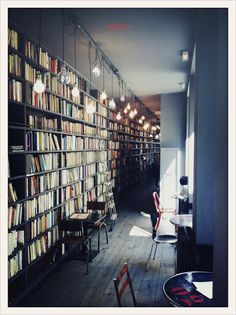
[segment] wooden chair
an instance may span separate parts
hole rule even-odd
[[[157,245],[160,243],[176,244],[177,240],[177,236],[175,235],[175,231],[173,226],[172,225],[169,221],[170,218],[175,214],[175,210],[173,209],[162,209],[160,203],[160,199],[157,192],[155,192],[157,191],[153,192],[153,197],[156,210],[157,211],[156,216],[156,223],[154,227],[156,234],[157,235],[153,235],[153,241],[150,253],[148,259],[146,267],[146,271],[148,271],[148,269],[150,262],[153,249],[155,245],[155,248],[153,257],[153,261],[155,258],[157,249]],[[168,226],[171,231],[171,233],[166,233],[166,229]]]
[[[60,223],[60,228],[61,232],[64,232],[64,237],[63,235],[60,242],[68,246],[69,256],[70,254],[70,246],[78,245],[81,249],[81,251],[85,253],[86,259],[86,274],[88,274],[88,270],[89,262],[91,259],[91,237],[89,236],[85,236],[84,234],[83,227],[83,223],[80,221],[72,221],[62,220]]]
[[[89,201],[88,203],[87,201],[87,211],[90,210],[91,210],[94,212],[100,211],[100,215],[98,215],[98,219],[93,223],[89,223],[87,224],[86,225],[88,229],[97,230],[98,234],[98,252],[100,252],[100,233],[103,227],[105,230],[107,244],[108,242],[108,228],[105,222],[106,214],[107,216],[106,207],[106,203],[104,202],[93,201]]]
[[[127,263],[126,262],[116,278],[114,280],[114,284],[117,298],[118,306],[120,307],[122,306],[121,301],[122,296],[125,291],[126,288],[129,284],[131,294],[132,296],[133,303],[135,307],[137,306],[137,302],[136,301],[132,284],[131,279],[129,272]]]

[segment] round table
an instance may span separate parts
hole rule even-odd
[[[192,223],[192,218],[193,220],[192,214],[181,214],[173,216],[170,220],[171,223],[177,226],[182,227],[188,227],[192,228],[193,224]]]
[[[195,271],[191,271],[189,272],[185,272],[177,274],[171,277],[164,283],[163,287],[163,291],[165,295],[170,302],[173,306],[182,307],[213,307],[212,298],[208,297],[202,293],[198,291],[195,285],[200,286],[199,283],[204,283],[211,288],[212,283],[213,279],[213,272]]]

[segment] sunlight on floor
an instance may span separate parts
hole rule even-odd
[[[142,216],[149,218],[150,218],[150,214],[146,213],[142,211],[140,212]]]
[[[130,231],[129,234],[131,236],[135,236],[150,237],[151,235],[152,234],[136,226],[133,226]]]

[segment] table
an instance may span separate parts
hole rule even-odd
[[[192,221],[193,217],[192,215],[188,214],[181,214],[173,216],[171,219],[170,217],[170,222],[174,225],[178,227],[178,232],[177,253],[177,272],[192,270],[193,266],[194,258],[194,241],[192,229],[193,225]]]
[[[104,214],[100,211],[99,210],[95,210],[86,214],[89,214],[86,216],[85,217],[85,213],[76,213],[74,214],[70,217],[65,218],[66,221],[72,223],[70,224],[76,227],[76,222],[82,222],[84,236],[88,236],[88,232],[89,228],[90,225],[100,221],[104,219],[106,216],[106,214]],[[99,253],[98,251],[92,250],[91,251],[91,260],[95,260],[94,259]],[[82,249],[82,255],[84,252],[85,248]],[[81,257],[81,260],[84,260],[84,257]],[[78,215],[78,217],[75,216]]]
[[[172,305],[179,307],[213,307],[213,299],[208,293],[212,293],[213,275],[213,272],[195,271],[190,271],[177,274],[173,276],[166,280],[163,286],[163,291],[165,295]],[[200,286],[202,287],[200,290]]]
[[[187,227],[192,228],[193,225],[192,222],[193,217],[192,214],[181,214],[173,216],[170,220],[171,223],[177,226],[182,227]]]

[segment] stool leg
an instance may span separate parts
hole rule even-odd
[[[106,224],[104,224],[106,236],[106,239],[107,245],[109,241],[108,236],[108,228]]]
[[[98,229],[98,252],[100,252],[100,226]]]
[[[146,271],[148,271],[148,269],[150,262],[151,257],[154,244],[154,241],[152,244],[150,253],[148,259],[146,267]]]

